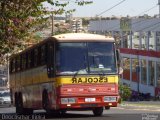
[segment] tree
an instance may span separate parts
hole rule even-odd
[[[16,50],[21,50],[28,46],[25,45],[27,44],[21,44],[23,43],[29,39],[30,39],[30,33],[35,32],[35,31],[40,29],[39,25],[43,25],[48,18],[49,17],[44,17],[48,14],[50,14],[50,12],[46,11],[45,7],[43,6],[43,2],[47,2],[53,6],[54,8],[58,8],[53,11],[52,10],[53,14],[61,14],[65,12],[73,12],[76,10],[75,9],[67,11],[65,11],[65,7],[71,2],[68,0],[64,1],[54,0],[0,0],[0,62],[2,62],[2,60],[3,56],[7,53],[13,53],[18,51]],[[75,4],[82,6],[85,5],[92,3],[92,1],[76,0],[75,0]]]
[[[88,26],[89,22],[89,19],[82,18],[82,22],[83,26]]]

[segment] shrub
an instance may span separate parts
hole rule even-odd
[[[129,99],[131,95],[131,91],[130,87],[129,87],[126,85],[124,85],[120,84],[119,87],[119,92],[122,102],[124,99],[124,101]]]

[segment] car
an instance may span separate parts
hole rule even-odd
[[[7,105],[11,106],[11,102],[10,93],[9,91],[4,91],[0,93],[0,104],[3,105]]]
[[[0,105],[3,104],[3,99],[4,98],[0,97]]]

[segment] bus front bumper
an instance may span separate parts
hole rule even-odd
[[[93,97],[85,97],[69,98],[60,98],[58,101],[57,108],[61,109],[78,108],[88,108],[103,107],[117,107],[118,103],[118,96],[100,96],[96,97],[92,96]]]

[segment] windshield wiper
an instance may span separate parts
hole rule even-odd
[[[80,68],[84,68],[82,67],[86,68],[87,64],[86,66],[86,56],[84,54],[84,59],[83,64],[81,64]],[[74,75],[73,78],[75,78],[78,74],[81,70],[82,71],[84,69],[79,69]],[[85,69],[84,70],[86,70],[87,73],[87,70]],[[83,65],[84,65],[84,66],[83,67]]]

